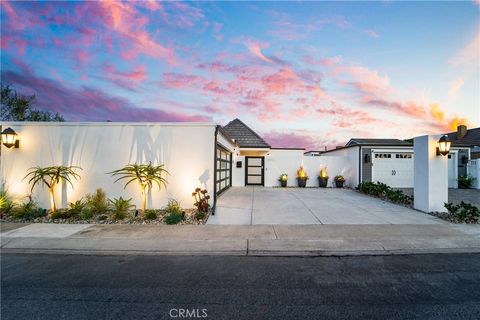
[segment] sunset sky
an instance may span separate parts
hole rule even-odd
[[[314,149],[343,144],[352,137],[405,138],[423,134],[448,132],[460,122],[474,128],[480,126],[480,1],[450,2],[156,2],[13,2],[1,1],[1,83],[10,84],[21,93],[37,95],[37,107],[61,113],[69,121],[212,121],[223,125],[237,117],[249,125],[274,146]]]

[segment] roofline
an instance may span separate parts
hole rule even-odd
[[[289,147],[273,147],[269,149],[274,150],[305,150],[305,148],[301,148]]]
[[[252,129],[242,121],[238,118],[235,118],[235,119],[229,122],[225,127],[229,125],[231,123],[236,120],[238,121],[246,127],[256,136],[264,143],[269,147],[267,148],[271,148],[271,145],[269,144],[259,135]],[[239,145],[241,146],[239,147],[245,147],[243,146]],[[263,148],[265,147],[260,147]]]

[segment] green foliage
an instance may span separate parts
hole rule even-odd
[[[83,220],[88,220],[94,217],[95,212],[93,208],[86,206],[81,212],[79,216],[80,219]]]
[[[38,110],[33,108],[35,101],[35,95],[27,96],[19,94],[9,86],[5,86],[1,85],[1,106],[0,117],[2,121],[61,121],[59,122],[65,121],[63,117],[57,113],[54,114],[48,111]]]
[[[54,190],[55,186],[63,180],[69,183],[73,187],[71,179],[73,178],[77,181],[81,176],[74,171],[78,169],[83,170],[79,167],[73,166],[52,166],[50,167],[34,167],[29,169],[26,176],[23,179],[29,178],[28,183],[31,184],[31,192],[37,184],[42,183],[48,187],[50,196],[51,206],[51,210],[53,213],[56,209],[54,198]]]
[[[283,182],[288,181],[288,174],[284,173],[282,173],[279,178],[279,181]]]
[[[381,198],[386,199],[392,202],[408,205],[413,205],[413,196],[406,195],[400,190],[394,190],[389,186],[383,183],[379,182],[376,183],[372,182],[363,182],[358,185],[356,189],[361,192],[370,195]]]
[[[149,220],[153,220],[157,219],[158,216],[156,210],[150,209],[146,209],[144,215],[144,219]]]
[[[198,211],[195,214],[195,218],[198,220],[203,220],[206,216],[206,212]]]
[[[467,223],[480,223],[480,209],[477,207],[469,203],[462,202],[458,205],[454,205],[453,203],[445,203],[444,205],[448,212],[449,216],[448,218],[454,222]]]
[[[119,199],[115,198],[112,200],[109,199],[110,205],[110,207],[113,213],[115,219],[117,219],[121,220],[125,218],[129,210],[130,210],[135,207],[131,203],[132,199],[124,199],[121,197],[117,198]]]
[[[165,219],[166,224],[171,225],[180,223],[183,219],[183,215],[182,213],[172,212],[167,215]]]
[[[345,182],[345,178],[341,175],[338,175],[334,177],[334,181],[339,182],[343,182],[341,183]]]
[[[100,188],[98,188],[93,194],[89,194],[85,197],[86,201],[86,206],[89,211],[91,211],[91,215],[98,214],[102,214],[107,212],[109,208],[109,205],[105,191]],[[90,213],[86,215],[88,216]]]
[[[474,177],[470,176],[459,176],[458,179],[458,187],[461,188],[466,189],[471,187],[475,179]]]
[[[46,216],[46,210],[43,209],[38,206],[37,203],[30,198],[29,201],[19,205],[19,206],[15,208],[13,212],[13,216],[18,219],[29,220]]]
[[[118,176],[115,182],[122,180],[126,180],[124,188],[125,188],[131,183],[136,181],[140,185],[142,193],[142,211],[145,212],[146,206],[146,195],[152,188],[155,183],[160,190],[162,185],[166,187],[167,180],[162,176],[169,173],[165,170],[163,164],[156,166],[151,164],[151,161],[148,165],[142,164],[130,164],[120,169],[108,173],[114,176]]]
[[[177,213],[181,214],[182,212],[180,202],[174,199],[169,199],[167,205],[165,209],[168,213]]]
[[[2,189],[0,191],[0,217],[6,216],[10,215],[13,211],[15,207],[15,203],[6,190]]]
[[[81,199],[74,202],[70,202],[68,205],[68,212],[70,216],[76,216],[80,215],[82,211],[86,208],[86,204],[84,200],[82,199]]]

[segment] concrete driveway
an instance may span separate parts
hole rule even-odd
[[[253,187],[232,187],[218,198],[216,214],[210,217],[206,224],[233,224],[246,225],[269,224],[279,225],[306,224],[442,224],[446,222],[429,215],[398,205],[390,203],[346,189],[326,188],[275,188]]]

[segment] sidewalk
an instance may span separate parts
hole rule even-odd
[[[133,254],[150,255],[173,254],[198,255],[276,255],[287,256],[310,255],[314,256],[321,255],[329,256],[344,255],[381,255],[456,252],[480,252],[480,226],[444,224],[438,225],[260,225],[247,226],[224,225],[180,226],[124,225],[52,224],[8,224],[4,223],[0,234],[2,252],[94,254]]]

